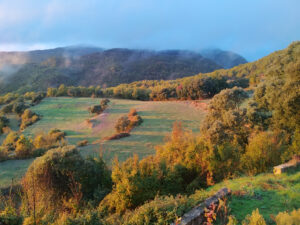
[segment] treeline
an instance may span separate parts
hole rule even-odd
[[[144,100],[144,101],[148,100],[159,101],[177,99],[181,100],[188,99],[192,100],[206,98],[210,98],[225,88],[231,88],[235,86],[242,87],[248,87],[248,80],[244,78],[234,79],[228,79],[224,77],[220,78],[214,77],[204,77],[196,78],[192,77],[170,81],[150,81],[136,82],[129,84],[122,84],[118,86],[109,88],[101,88],[100,86],[94,87],[95,86],[85,87],[66,87],[63,85],[57,88],[48,88],[47,93],[48,97],[68,96],[73,97],[108,97],[129,99]]]

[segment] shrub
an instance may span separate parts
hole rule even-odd
[[[256,134],[250,139],[249,143],[246,148],[246,151],[242,158],[242,165],[244,172],[251,174],[255,174],[263,172],[266,172],[269,168],[278,164],[281,162],[281,154],[284,152],[285,146],[284,140],[280,136],[280,135],[268,132],[261,132]]]
[[[58,129],[54,128],[55,129],[50,130],[48,134],[53,141],[62,141],[65,137],[66,134],[64,134],[66,133]]]
[[[130,123],[130,121],[127,116],[122,116],[124,117],[119,118],[115,126],[116,131],[119,133],[126,133],[128,131]]]
[[[94,210],[86,210],[83,212],[79,213],[75,215],[65,214],[59,216],[61,217],[52,224],[54,225],[101,225],[104,223],[101,223],[100,216],[98,212]]]
[[[95,105],[93,106],[88,108],[88,109],[90,113],[101,114],[104,110],[104,108],[100,105]]]
[[[77,146],[81,147],[84,146],[88,145],[88,140],[83,140],[78,142],[77,141]]]
[[[21,118],[21,122],[20,129],[23,130],[27,127],[31,125],[40,119],[38,115],[30,110],[28,109],[26,109],[22,115]]]
[[[118,119],[117,124],[116,122],[115,128],[118,133],[128,133],[130,130],[139,125],[143,122],[142,118],[138,115],[136,109],[131,109],[129,113],[128,112],[128,116],[124,116]]]
[[[135,108],[131,108],[128,114],[129,118],[131,116],[136,116],[137,114],[137,110]]]
[[[103,99],[104,100],[101,100],[100,104],[104,109],[110,101],[109,99]]]
[[[22,134],[18,140],[17,139],[15,151],[16,157],[21,159],[30,157],[31,155],[32,157],[33,149],[32,140],[27,138],[23,135]]]
[[[59,146],[61,141],[63,141],[66,134],[58,129],[52,129],[54,130],[50,130],[48,134],[41,134],[36,136],[33,142],[34,147],[37,149],[47,149]]]
[[[296,209],[298,210],[293,210],[293,211],[289,213],[287,212],[281,212],[276,216],[275,220],[277,225],[295,225],[300,224],[300,209]]]
[[[1,116],[0,114],[0,136],[3,132],[3,128],[7,126],[8,126],[9,121],[5,116]]]
[[[29,107],[25,105],[24,102],[18,102],[14,104],[13,105],[12,112],[15,113],[20,116],[21,115],[22,115],[24,111]]]
[[[245,219],[243,220],[242,225],[266,225],[266,223],[262,215],[260,214],[258,209],[257,209],[253,211],[251,215],[247,215]]]
[[[7,160],[8,158],[9,153],[7,149],[8,148],[2,147],[0,145],[0,162],[3,161]]]
[[[106,140],[116,140],[126,137],[130,136],[130,134],[128,133],[118,133],[111,136],[103,138]]]
[[[15,132],[10,132],[6,137],[4,141],[3,142],[2,146],[7,148],[9,150],[14,150],[16,146],[16,143],[19,138],[18,134]]]
[[[1,108],[1,112],[5,114],[8,113],[12,113],[13,105],[14,104],[9,103],[11,104],[8,104],[4,106]]]
[[[47,209],[49,211],[54,210],[58,211],[63,208],[68,209],[72,209],[69,203],[74,202],[75,205],[80,205],[82,201],[90,199],[98,192],[98,202],[110,190],[111,186],[110,174],[107,169],[102,159],[89,159],[85,160],[74,146],[65,146],[48,151],[45,155],[36,159],[29,167],[22,181],[22,184],[28,204],[28,210],[32,210],[34,206],[37,212],[42,212]]]
[[[189,202],[187,196],[179,196],[175,197],[171,196],[165,196],[163,197],[157,197],[153,200],[146,203],[132,211],[127,211],[124,215],[120,216],[113,215],[105,218],[105,222],[109,224],[126,225],[153,224],[170,224],[174,222],[179,216],[185,214],[183,213],[193,205]]]
[[[0,212],[0,224],[3,225],[21,225],[22,223],[22,217],[19,216],[16,211],[13,207],[7,206],[4,210]]]

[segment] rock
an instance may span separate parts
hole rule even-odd
[[[187,213],[184,214],[179,221],[177,221],[172,225],[199,225],[204,223],[205,221],[205,216],[204,218],[205,212],[205,208],[207,208],[211,206],[213,204],[218,205],[219,203],[219,199],[223,199],[227,196],[231,194],[231,191],[227,188],[223,188],[216,193],[216,194],[211,197],[206,199],[204,202],[197,206],[193,209]]]
[[[275,175],[279,175],[288,170],[292,168],[295,168],[300,165],[300,156],[297,155],[293,157],[294,158],[289,161],[289,162],[273,167],[273,172]]]

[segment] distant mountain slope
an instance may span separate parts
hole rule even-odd
[[[203,57],[199,54],[186,51],[159,51],[161,52],[139,50],[119,49],[110,49],[110,50],[83,56],[79,61],[79,65],[82,72],[81,76],[77,78],[80,85],[90,85],[92,80],[94,83],[109,86],[114,86],[123,83],[127,83],[140,80],[152,80],[161,79],[165,80],[178,78],[193,75],[199,72],[196,71],[206,72],[210,72],[220,68],[222,68],[212,61]]]
[[[210,59],[221,66],[226,69],[234,67],[238,65],[247,63],[247,60],[243,57],[233,52],[227,51],[223,51],[219,49],[208,49],[200,52],[200,54],[209,59]]]
[[[222,67],[209,59],[204,58],[199,54],[187,51],[149,51],[145,50],[113,49],[105,50],[94,48],[85,48],[73,47],[71,48],[61,48],[28,52],[0,53],[0,93],[18,90],[26,91],[33,90],[44,90],[49,87],[54,87],[63,84],[76,86],[81,85],[89,86],[90,85],[113,86],[123,83],[127,83],[140,80],[163,79],[173,79],[186,76],[190,76],[202,72],[211,72]]]
[[[232,80],[236,78],[246,78],[250,80],[250,85],[254,86],[258,84],[267,78],[273,77],[284,76],[285,72],[289,70],[291,66],[292,67],[300,64],[300,41],[295,41],[286,48],[282,50],[276,51],[256,61],[236,66],[236,67],[228,69],[221,69],[208,73],[200,73],[196,75],[182,78],[174,80],[162,81],[155,80],[151,81],[147,81],[135,82],[125,86],[129,88],[141,87],[150,88],[157,87],[158,83],[162,88],[169,88],[171,90],[185,83],[192,83],[203,77],[226,77]],[[300,76],[300,70],[298,74]]]
[[[233,68],[227,69],[222,69],[214,71],[210,73],[204,74],[207,76],[218,76],[218,77],[222,76],[231,77],[242,77],[250,79],[250,84],[253,85],[260,83],[260,81],[265,79],[265,77],[269,75],[274,76],[279,76],[284,75],[285,71],[287,71],[291,65],[298,64],[300,63],[300,41],[296,41],[291,43],[288,47],[282,50],[276,51],[256,61],[240,65]],[[193,77],[200,77],[204,75],[201,73]]]
[[[128,83],[143,80],[166,80],[179,78],[194,75],[200,73],[208,73],[224,67],[219,64],[234,65],[239,62],[233,62],[231,57],[225,56],[221,56],[222,60],[217,57],[211,59],[207,58],[196,52],[179,50],[154,51],[144,50],[120,49],[120,48],[104,50],[100,48],[92,47],[84,47],[72,46],[52,49],[23,52],[0,52],[0,93],[19,90],[21,92],[33,90],[44,90],[49,87],[55,87],[61,84],[72,85],[76,86],[81,85],[87,86],[92,85],[100,85],[104,87],[115,86],[122,83]]]

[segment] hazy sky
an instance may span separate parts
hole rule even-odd
[[[221,49],[234,51],[242,55],[251,61],[259,58],[273,51],[285,48],[291,41],[300,40],[300,0],[157,0],[0,0],[0,50],[17,50],[40,49],[67,45],[86,44],[107,48],[118,47],[153,49],[184,49],[197,50],[216,47]]]

